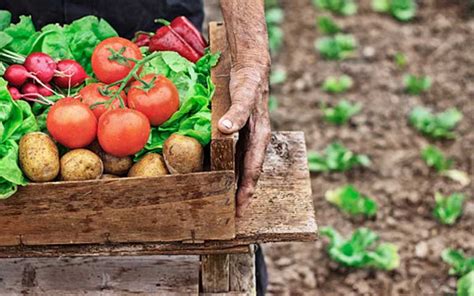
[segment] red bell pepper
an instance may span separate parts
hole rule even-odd
[[[135,34],[135,39],[134,37],[133,41],[136,45],[140,47],[145,46],[149,46],[150,41],[151,37],[151,33],[143,32],[140,31]]]
[[[205,48],[207,47],[207,43],[202,35],[197,29],[190,21],[190,20],[183,16],[177,17],[172,21],[170,25],[174,31],[178,34],[197,52],[202,56],[205,52]]]
[[[174,51],[178,53],[185,58],[194,63],[196,63],[202,56],[192,47],[178,34],[175,32],[171,26],[164,26],[157,30],[156,34],[151,38],[149,48],[150,52],[157,51]]]

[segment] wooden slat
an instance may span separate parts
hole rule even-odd
[[[223,293],[229,291],[229,254],[213,254],[215,255],[202,256],[201,259],[202,264],[201,267],[201,288],[202,292],[207,293]]]
[[[75,295],[199,295],[199,258],[195,256],[144,256],[140,257],[58,258],[5,259],[1,261],[0,276],[0,295],[46,295],[50,296]]]
[[[229,239],[233,237],[235,226],[230,221],[234,221],[234,209],[228,206],[229,198],[234,195],[234,173],[230,171],[222,171],[160,177],[156,178],[140,178],[97,180],[82,182],[58,182],[43,184],[32,184],[19,189],[18,193],[10,199],[0,201],[0,246],[63,244],[81,244],[123,242],[159,242],[189,240],[220,239]]]
[[[244,254],[233,254],[229,255],[229,275],[230,282],[229,289],[231,291],[237,291],[241,293],[245,293],[247,295],[256,295],[256,266],[255,257],[254,246],[251,246],[251,252]]]
[[[256,195],[244,217],[236,219],[237,232],[236,238],[230,240],[206,242],[202,244],[165,243],[133,244],[98,244],[60,247],[56,246],[43,246],[39,247],[27,246],[20,246],[12,248],[0,248],[0,257],[73,255],[77,254],[93,256],[111,254],[121,255],[152,254],[207,254],[229,252],[224,250],[231,250],[235,247],[243,246],[255,243],[286,241],[311,241],[317,239],[317,228],[312,201],[309,174],[307,166],[306,151],[303,132],[279,132],[273,134],[271,143],[268,149],[263,173],[257,189]]]

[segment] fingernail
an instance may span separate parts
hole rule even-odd
[[[230,129],[232,128],[233,124],[230,120],[226,119],[225,119],[221,121],[221,123],[225,128]]]

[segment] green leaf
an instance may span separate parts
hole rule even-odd
[[[400,259],[398,253],[398,249],[395,245],[388,243],[382,243],[373,248],[374,243],[378,240],[378,236],[372,231],[366,228],[360,228],[355,231],[348,240],[344,240],[337,231],[330,227],[325,227],[321,229],[321,235],[329,238],[330,242],[327,249],[331,259],[345,266],[357,268],[373,268],[385,270],[392,270],[398,268]]]
[[[4,48],[13,41],[13,38],[9,35],[7,33],[3,32],[0,31],[0,49],[2,49]]]
[[[443,112],[437,114],[433,114],[429,109],[419,106],[411,111],[409,115],[409,123],[414,127],[420,132],[425,135],[431,138],[438,139],[451,139],[455,138],[455,133],[452,131],[461,120],[464,115],[455,108],[451,108]]]
[[[353,1],[355,0],[313,0],[313,4],[317,7],[324,9],[343,15],[352,15],[356,13],[357,11],[357,4]]]
[[[13,195],[17,190],[17,185],[26,185],[27,181],[24,177],[22,172],[18,165],[18,146],[15,141],[10,139],[0,144],[0,167],[2,168],[0,171],[0,200],[5,199]]]
[[[445,262],[451,266],[449,273],[451,275],[463,276],[474,270],[474,256],[468,257],[460,250],[448,249],[444,249],[441,255],[444,262]]]
[[[283,22],[284,18],[284,10],[278,7],[274,7],[276,8],[267,9],[265,12],[265,17],[267,24],[280,24]]]
[[[375,216],[377,211],[377,206],[376,202],[372,199],[362,194],[352,185],[348,185],[341,187],[334,190],[329,190],[325,193],[325,197],[327,201],[335,205],[344,212],[345,212],[351,215],[363,215],[368,217]]]
[[[278,107],[278,101],[276,97],[272,95],[269,98],[269,111],[271,112],[275,111]]]
[[[461,215],[463,210],[463,204],[465,198],[463,194],[458,193],[454,193],[449,196],[443,196],[441,193],[437,192],[435,194],[435,207],[433,211],[433,214],[437,220],[443,224],[450,225],[454,224]]]
[[[377,12],[388,12],[390,9],[390,0],[372,0],[372,9]]]
[[[0,10],[0,31],[2,31],[8,27],[11,23],[12,16],[10,12],[6,10]]]
[[[350,89],[353,85],[353,81],[351,77],[347,75],[343,75],[339,77],[334,76],[330,76],[327,78],[325,80],[322,87],[323,90],[329,93],[341,93],[345,92]]]
[[[16,24],[11,24],[9,27],[5,28],[3,32],[9,35],[13,40],[7,45],[7,49],[9,49],[15,52],[20,54],[25,55],[29,53],[32,46],[39,34],[36,30],[30,16],[20,16],[20,21]]]
[[[330,144],[324,151],[322,154],[317,152],[311,151],[308,152],[308,156],[309,170],[312,172],[342,172],[347,171],[355,167],[362,166],[367,167],[371,164],[370,160],[366,155],[356,154],[349,150],[340,143],[335,142]]]
[[[286,81],[287,75],[286,71],[283,69],[276,69],[271,71],[270,80],[270,84],[273,85],[280,84]]]
[[[395,63],[399,68],[403,68],[407,65],[408,61],[406,55],[400,52],[397,52],[394,57]]]
[[[438,173],[440,173],[447,170],[451,168],[453,162],[451,159],[447,159],[444,155],[443,152],[436,147],[432,145],[430,145],[425,148],[421,151],[422,158],[426,163],[429,167],[431,167],[435,168]]]
[[[457,283],[457,296],[470,296],[474,295],[474,271],[472,271],[460,278]]]
[[[347,123],[353,116],[360,112],[362,106],[360,103],[356,104],[353,104],[346,100],[342,100],[334,107],[323,107],[324,119],[328,122],[333,124],[340,125]]]
[[[408,93],[414,95],[418,95],[430,89],[432,82],[431,83],[431,78],[427,76],[417,76],[408,74],[404,76],[403,80],[405,89]]]
[[[416,1],[414,0],[372,0],[372,6],[373,10],[378,12],[389,13],[395,18],[400,21],[408,21],[415,17],[417,8]]]
[[[315,43],[315,47],[324,58],[331,60],[341,60],[349,57],[353,55],[355,50],[357,47],[357,43],[353,35],[347,34],[343,34],[339,33],[335,35],[319,38]]]
[[[56,24],[51,24],[46,26],[42,29],[41,33],[35,41],[30,52],[42,52],[50,55],[54,59],[59,60],[66,59],[70,59],[74,58],[74,57],[69,47],[67,39],[65,35],[62,27]]]
[[[331,17],[326,16],[322,16],[317,18],[317,25],[319,29],[319,31],[323,34],[329,35],[333,35],[340,32],[341,28],[337,25]]]

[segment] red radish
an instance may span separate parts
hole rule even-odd
[[[14,65],[10,65],[6,70],[4,74],[4,77],[11,85],[19,87],[22,86],[31,75],[24,66],[15,64]]]
[[[54,82],[57,86],[61,88],[65,88],[74,87],[82,84],[87,77],[87,74],[82,66],[77,62],[73,60],[63,60],[57,63],[57,70],[54,78]]]
[[[36,52],[29,55],[26,59],[24,63],[25,68],[39,79],[42,83],[47,83],[51,81],[55,73],[57,66],[56,62],[48,55],[40,52]]]
[[[47,83],[43,86],[39,86],[38,89],[38,93],[43,96],[46,97],[51,96],[55,93],[53,93],[51,85],[48,83]]]
[[[11,97],[12,95],[13,100],[18,100],[22,98],[22,94],[20,92],[16,87],[10,86],[9,85],[8,89],[10,93]]]
[[[39,93],[39,89],[38,86],[31,82],[27,82],[26,85],[25,83],[21,89],[21,93],[26,94],[24,95],[37,94]]]

